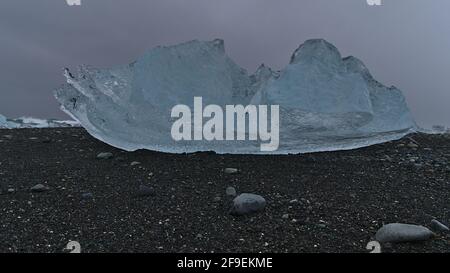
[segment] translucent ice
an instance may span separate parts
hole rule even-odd
[[[204,104],[216,104],[223,107],[228,104],[260,104],[280,106],[280,148],[272,153],[297,153],[356,148],[399,138],[415,130],[416,126],[400,91],[394,87],[386,87],[374,80],[362,62],[353,57],[342,58],[338,50],[325,40],[308,40],[295,51],[288,66],[280,72],[275,72],[263,65],[252,75],[234,63],[225,53],[223,40],[215,40],[208,42],[193,41],[173,46],[152,49],[132,64],[108,69],[81,67],[76,75],[65,69],[67,83],[55,92],[63,110],[81,123],[91,135],[114,146],[127,150],[148,149],[166,152],[190,152],[211,150],[221,153],[260,153],[258,141],[174,141],[171,136],[171,128],[173,121],[170,117],[172,106],[183,104],[193,107],[193,96],[202,96]]]
[[[0,128],[7,128],[8,123],[7,122],[6,118],[2,115],[0,115]]]

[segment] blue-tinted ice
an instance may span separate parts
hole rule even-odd
[[[193,41],[173,46],[153,48],[132,64],[106,69],[83,67],[75,74],[66,69],[67,84],[56,91],[56,96],[64,110],[80,123],[93,136],[113,146],[127,150],[147,149],[173,153],[204,151],[215,151],[219,153],[261,153],[258,141],[174,141],[171,136],[171,128],[173,121],[170,117],[172,107],[179,103],[193,107],[193,96],[202,96],[204,104],[216,104],[222,106],[229,104],[280,105],[280,148],[275,153],[281,154],[350,149],[397,139],[417,129],[401,91],[393,87],[386,87],[374,79],[361,61],[353,57],[342,58],[338,50],[325,40],[308,40],[295,51],[288,66],[278,73],[263,65],[252,75],[233,62],[225,53],[223,40],[216,40],[208,42]]]

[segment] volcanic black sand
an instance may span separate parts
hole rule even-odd
[[[32,129],[0,130],[0,252],[62,252],[68,242],[73,239],[80,243],[83,252],[369,252],[364,248],[383,224],[398,222],[430,226],[430,221],[435,218],[447,225],[450,221],[450,137],[446,135],[411,135],[401,140],[356,150],[284,156],[218,155],[214,153],[203,153],[175,155],[148,151],[126,152],[116,149],[96,140],[80,128]],[[229,214],[230,198],[224,193],[227,186],[234,186],[238,193],[248,192],[262,195],[268,201],[265,211],[254,215],[237,217]],[[383,252],[450,252],[450,235],[440,235],[421,243],[388,244],[383,247]],[[138,196],[141,184],[153,188],[154,194],[147,196]],[[43,192],[29,191],[35,184],[43,184],[51,189]],[[96,159],[100,152],[112,152],[114,157],[108,159]],[[224,174],[224,168],[238,168],[238,174]],[[134,160],[142,164],[130,166]]]

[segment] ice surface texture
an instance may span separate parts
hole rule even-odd
[[[172,106],[183,104],[193,107],[193,96],[202,96],[204,105],[215,104],[223,107],[228,104],[280,105],[280,148],[275,153],[281,154],[348,149],[366,146],[399,138],[415,130],[416,126],[401,92],[394,87],[386,87],[374,80],[362,62],[353,57],[342,58],[338,50],[325,40],[317,39],[307,41],[295,51],[288,66],[280,72],[275,72],[263,65],[252,75],[233,62],[225,53],[223,40],[216,40],[207,42],[193,41],[173,46],[153,48],[132,64],[108,69],[98,69],[82,66],[76,75],[65,69],[67,84],[58,89],[55,94],[63,110],[81,123],[91,135],[113,146],[128,150],[147,149],[165,152],[180,152],[214,151],[220,153],[260,153],[260,143],[253,141],[174,141],[171,136],[171,127],[174,120],[170,118]]]

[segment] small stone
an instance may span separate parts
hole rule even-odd
[[[449,227],[448,227],[437,220],[435,219],[434,218],[431,222],[431,228],[436,232],[446,233],[450,231]]]
[[[381,243],[392,242],[390,243],[408,242],[423,241],[429,239],[435,234],[427,228],[422,226],[398,223],[392,223],[383,226],[377,231],[376,236],[376,240]]]
[[[289,201],[290,204],[294,204],[299,202],[298,199],[294,199]]]
[[[234,197],[238,194],[237,193],[235,188],[230,186],[231,187],[227,187],[226,190],[226,195],[229,196]]]
[[[84,193],[80,196],[84,199],[92,199],[94,197],[92,193],[88,192],[86,193]]]
[[[233,215],[246,215],[262,211],[265,207],[266,205],[266,201],[262,196],[254,194],[248,193],[242,193],[233,200],[233,204],[230,213]]]
[[[153,188],[144,185],[140,185],[138,190],[137,195],[143,197],[150,196],[154,195],[155,192]]]
[[[238,172],[238,169],[236,168],[225,168],[224,172],[227,174],[234,174]]]
[[[221,201],[221,197],[218,197],[218,196],[214,198],[214,202],[220,202]]]
[[[141,163],[137,161],[134,161],[130,163],[130,166],[134,166],[142,164]]]
[[[416,144],[412,142],[410,142],[407,146],[410,148],[417,148],[420,147]]]
[[[15,192],[15,189],[11,188],[10,188],[6,191],[10,194],[11,194]]]
[[[282,217],[282,219],[288,219],[289,218],[289,214],[283,214]]]
[[[97,159],[109,159],[113,157],[113,154],[109,152],[101,152],[103,153],[99,153],[97,156]]]
[[[42,184],[38,184],[34,186],[29,189],[33,192],[44,192],[49,190],[50,188]]]

